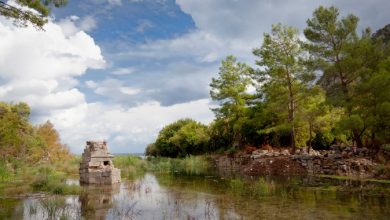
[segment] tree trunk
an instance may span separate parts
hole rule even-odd
[[[294,104],[293,95],[291,89],[291,85],[289,85],[290,93],[289,97],[290,101],[289,105],[289,121],[291,124],[290,137],[291,135],[291,144],[292,152],[294,155],[296,150],[295,139],[295,133],[294,116]]]
[[[307,151],[308,155],[309,154],[312,147],[312,124],[310,121],[309,126],[309,145]]]
[[[356,143],[356,144],[358,148],[362,148],[364,146],[363,143],[361,139],[361,134],[358,134],[360,133],[356,130],[353,130],[353,138]]]
[[[289,123],[291,123],[290,137],[291,141],[292,154],[295,154],[296,149],[295,140],[295,134],[294,117],[294,113],[295,109],[294,102],[294,95],[292,89],[292,83],[290,73],[287,67],[287,78],[288,82],[289,98]]]
[[[292,91],[292,83],[290,79],[290,75],[288,72],[287,77],[288,81],[289,99],[289,106],[288,119],[291,124],[291,129],[290,133],[291,139],[291,146],[292,154],[295,154],[296,147],[295,144],[295,133],[294,116],[294,112],[295,108],[294,103],[294,95]]]

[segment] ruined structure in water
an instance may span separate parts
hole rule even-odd
[[[87,145],[82,155],[82,160],[80,164],[79,172],[80,176],[80,184],[110,184],[119,183],[121,180],[120,174],[120,170],[114,167],[112,160],[113,156],[108,151],[106,141],[87,141],[86,143]]]

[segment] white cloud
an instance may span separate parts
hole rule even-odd
[[[146,30],[153,27],[154,26],[151,21],[147,20],[142,20],[138,22],[138,27],[137,25],[136,31],[142,33]]]
[[[109,140],[109,146],[112,152],[143,152],[145,146],[156,138],[159,130],[164,126],[180,118],[192,118],[200,121],[204,123],[209,123],[213,117],[213,113],[209,110],[210,104],[208,99],[203,99],[165,107],[156,102],[147,102],[135,107],[127,108],[120,105],[107,105],[103,103],[90,103],[86,106],[81,106],[76,114],[76,112],[71,115],[81,114],[86,116],[77,123],[72,123],[72,129],[68,129],[66,124],[62,125],[63,121],[60,117],[58,122],[54,121],[56,125],[58,124],[63,138],[71,143],[72,150],[75,152],[81,152],[85,144],[85,140],[96,139],[100,140],[103,139]]]
[[[112,74],[117,75],[125,75],[134,73],[136,70],[135,68],[131,67],[128,67],[124,68],[118,68],[113,71]]]
[[[119,6],[122,5],[122,1],[120,0],[108,0],[108,3],[111,5],[115,5]]]
[[[94,89],[98,87],[98,84],[92,80],[89,80],[85,82],[85,85],[89,88]]]
[[[74,77],[84,74],[87,68],[102,68],[105,64],[100,49],[89,35],[81,31],[69,36],[65,36],[60,26],[50,22],[45,27],[45,31],[38,31],[32,27],[24,28],[14,28],[12,24],[6,25],[7,22],[0,23],[1,36],[0,45],[0,74],[2,78],[9,79],[20,79],[24,80],[33,79],[42,79],[46,80],[64,77]]]
[[[85,116],[87,107],[85,96],[75,86],[79,84],[75,77],[83,75],[89,68],[97,69],[105,67],[105,61],[101,53],[100,49],[89,35],[82,31],[78,31],[73,33],[66,33],[65,27],[54,23],[51,21],[44,27],[46,31],[39,31],[32,27],[22,28],[15,27],[7,20],[0,18],[0,78],[3,82],[0,86],[0,100],[14,102],[22,101],[26,102],[33,108],[34,122],[43,122],[49,119],[55,122],[55,125],[65,130],[70,129],[76,124],[81,122]],[[73,21],[79,18],[73,17]]]
[[[123,94],[130,95],[135,95],[137,94],[142,90],[134,88],[130,87],[127,87],[123,86],[125,87],[120,87],[119,89]]]
[[[61,19],[58,23],[65,35],[66,36],[70,36],[75,34],[78,32],[82,31],[87,32],[91,31],[97,27],[97,23],[94,17],[92,16],[86,16],[81,19],[77,16],[74,15]]]
[[[91,16],[87,16],[83,18],[79,24],[80,29],[84,31],[88,31],[87,32],[92,30],[96,28],[97,26],[97,24],[95,18]]]
[[[135,95],[141,92],[141,89],[127,86],[125,86],[123,82],[119,80],[111,78],[109,78],[99,82],[87,82],[87,87],[89,83],[90,88],[94,88],[94,92],[97,94],[107,97],[113,100],[116,100],[121,101],[125,100],[130,96]]]

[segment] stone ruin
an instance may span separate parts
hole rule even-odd
[[[80,184],[97,184],[101,185],[119,183],[121,180],[120,174],[120,170],[114,167],[112,160],[113,156],[108,151],[106,141],[87,141],[86,144],[87,144],[82,155],[82,160],[80,164],[79,172],[80,176]]]

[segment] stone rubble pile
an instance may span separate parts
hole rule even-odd
[[[370,159],[370,153],[367,148],[345,147],[334,146],[329,150],[311,150],[307,153],[307,148],[298,149],[294,155],[290,154],[289,150],[285,149],[260,149],[253,151],[250,157],[252,161],[267,160],[271,158],[275,158],[296,162],[305,169],[307,173],[312,174],[342,175],[365,177],[369,177],[373,175],[376,164]]]

